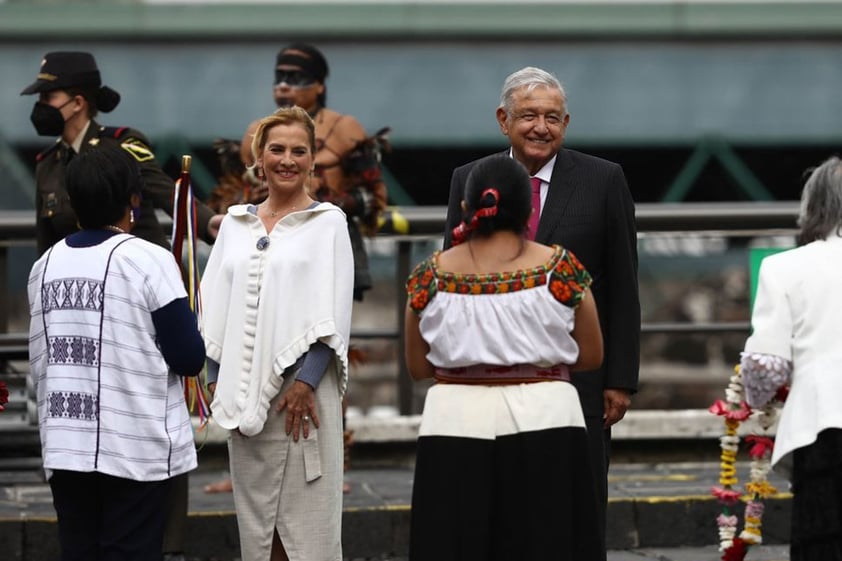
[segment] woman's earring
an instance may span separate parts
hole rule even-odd
[[[135,210],[136,209],[132,208],[130,210],[130,223],[134,224],[133,223],[135,222]]]

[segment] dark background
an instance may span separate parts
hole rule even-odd
[[[481,147],[393,147],[392,151],[384,156],[383,163],[417,205],[447,205],[450,178],[453,168],[506,147],[502,145],[497,148]],[[619,163],[623,168],[635,202],[660,202],[693,153],[696,147],[654,146],[639,147],[595,146],[569,147]],[[821,145],[801,145],[797,146],[732,146],[733,151],[776,200],[796,200],[800,198],[805,171],[833,155],[839,155],[842,150],[839,146]],[[694,202],[750,200],[718,160],[711,158],[684,200]],[[210,146],[193,146],[194,153],[216,177],[220,172],[220,163]],[[34,170],[35,155],[45,146],[20,146],[18,150],[23,162],[31,162]],[[161,162],[166,172],[175,178],[179,172],[179,162],[172,161]]]

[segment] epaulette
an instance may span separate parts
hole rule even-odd
[[[129,127],[106,127],[104,126],[100,128],[100,136],[105,137],[110,137],[120,142],[120,147],[128,153],[139,163],[147,162],[153,160],[155,156],[148,144],[136,131],[133,135],[123,136],[132,131]]]
[[[36,162],[40,162],[47,156],[54,151],[59,147],[62,139],[58,138],[55,143],[42,151],[36,155]]]
[[[102,136],[109,136],[116,139],[120,137],[124,133],[128,130],[129,127],[115,127],[103,126],[101,128]]]

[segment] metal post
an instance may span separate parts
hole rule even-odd
[[[7,303],[8,299],[8,288],[7,284],[8,270],[8,244],[4,243],[0,243],[0,333],[7,333],[8,331],[9,312]]]
[[[398,344],[397,348],[398,354],[397,358],[398,366],[398,403],[400,415],[413,415],[413,384],[408,372],[405,359],[405,338],[404,315],[406,303],[406,296],[403,287],[410,273],[410,264],[412,241],[405,239],[398,239],[398,245],[396,271],[397,303]]]

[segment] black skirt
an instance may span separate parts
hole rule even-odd
[[[791,561],[842,561],[842,429],[828,429],[820,432],[815,443],[793,451],[793,497],[791,543]]]
[[[589,464],[587,436],[575,390],[566,383],[526,384],[517,388],[460,389],[454,386],[435,387],[428,393],[417,450],[412,502],[409,561],[600,561],[605,559],[604,534],[599,523],[594,477]],[[564,409],[572,410],[575,414],[565,415]]]

